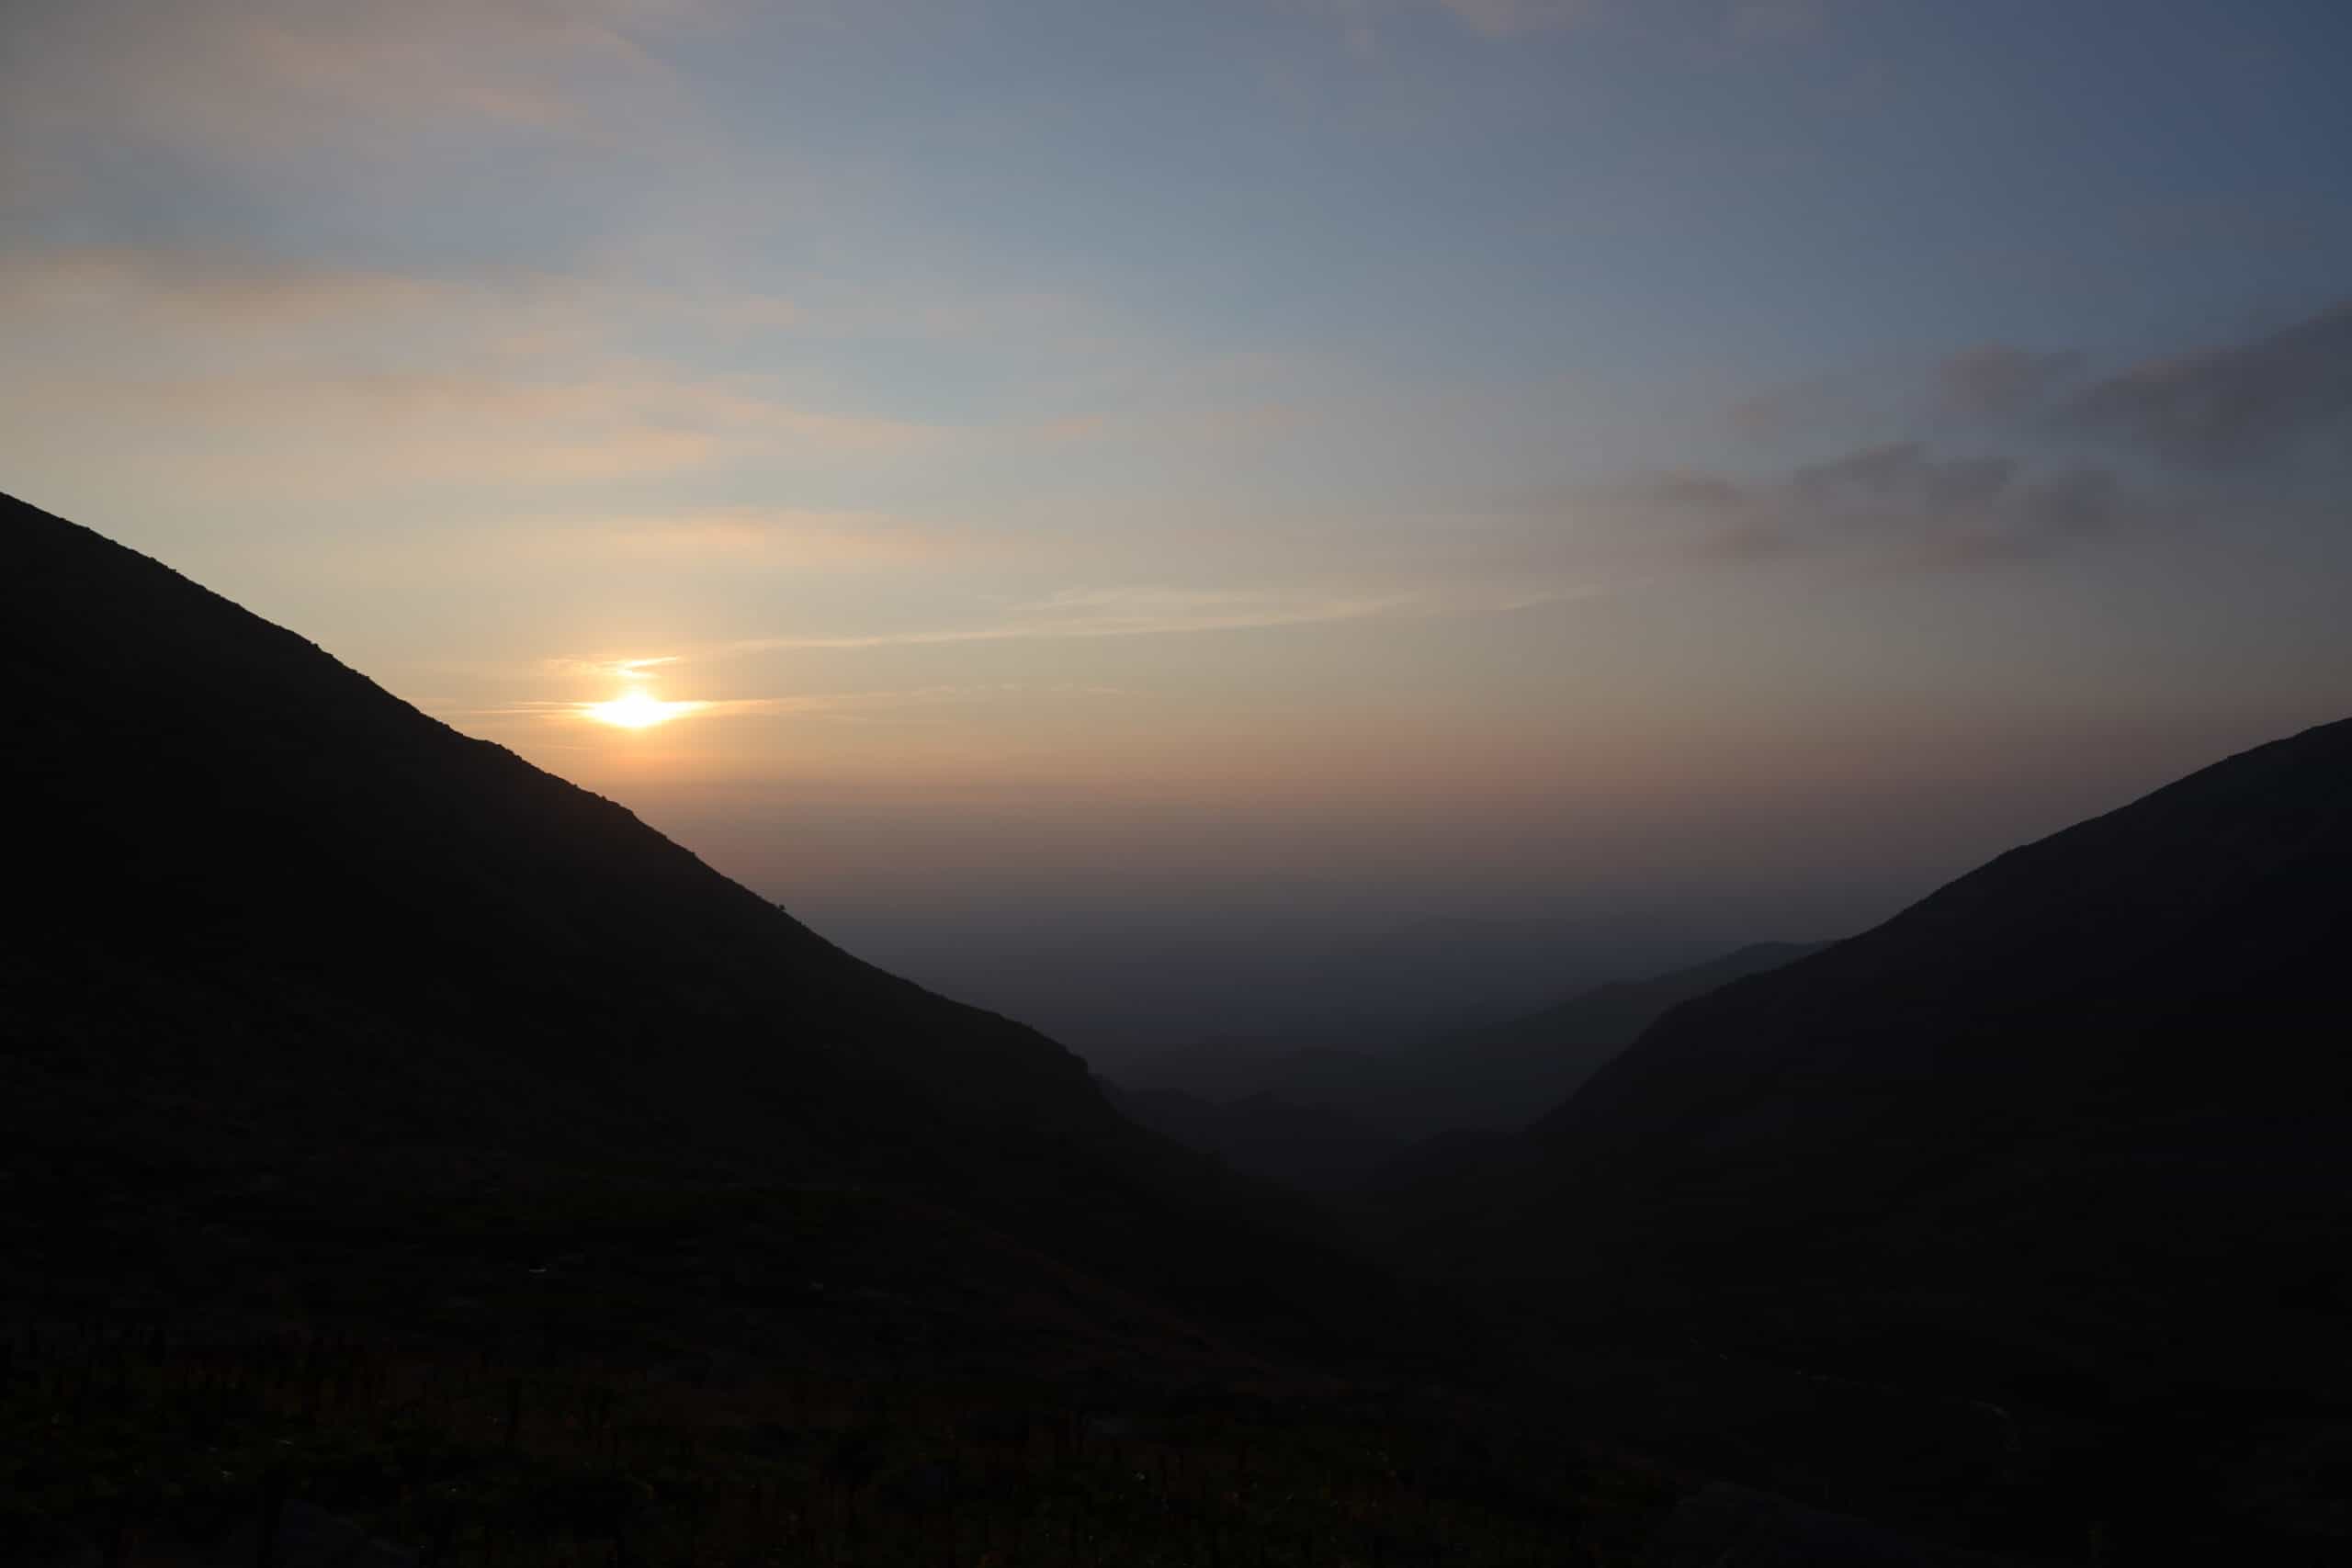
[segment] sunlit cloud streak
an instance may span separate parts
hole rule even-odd
[[[641,679],[654,670],[682,662],[679,655],[665,655],[609,660],[551,659],[546,661],[545,669],[550,674],[600,676],[628,680]]]
[[[791,649],[845,649],[954,643],[1152,637],[1244,631],[1393,618],[1509,612],[1589,596],[1590,587],[1534,588],[1523,584],[1507,591],[1418,591],[1308,596],[1265,590],[1070,589],[1023,608],[999,622],[981,626],[860,634],[797,635],[745,639],[728,645],[728,651],[742,654]]]
[[[970,529],[874,513],[743,506],[580,525],[518,528],[502,542],[503,547],[526,557],[607,559],[662,565],[709,562],[777,566],[805,571],[928,564],[974,553],[984,547]]]
[[[0,394],[0,405],[29,426],[58,429],[62,440],[131,418],[168,427],[187,470],[220,484],[235,479],[265,491],[299,493],[351,486],[356,473],[369,472],[394,485],[460,479],[491,484],[581,483],[691,470],[730,457],[825,463],[877,461],[954,438],[954,433],[901,420],[848,415],[801,406],[748,382],[691,379],[656,367],[614,364],[575,378],[474,372],[374,374],[255,372],[160,378],[57,379]]]
[[[763,716],[854,723],[906,721],[909,713],[1033,699],[1090,699],[1128,696],[1125,688],[1102,683],[1068,682],[1045,684],[1012,682],[976,684],[944,683],[908,689],[701,699],[661,699],[640,686],[609,698],[574,701],[529,701],[481,705],[429,701],[422,705],[447,718],[529,720],[576,723],[583,720],[622,728],[648,728],[687,718]],[[591,671],[623,671],[681,662],[675,656],[598,663],[571,660],[549,661],[568,672]]]

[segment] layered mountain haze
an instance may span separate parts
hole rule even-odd
[[[1254,1175],[1310,1190],[1340,1191],[1370,1180],[1395,1181],[1391,1162],[1419,1163],[1411,1145],[1447,1134],[1516,1130],[1552,1109],[1669,1008],[1743,976],[1775,967],[1817,949],[1817,945],[1765,942],[1642,980],[1608,982],[1523,1016],[1379,1051],[1228,1042],[1157,1055],[1117,1073],[1132,1089],[1119,1092],[1116,1102],[1134,1119]]]
[[[356,1229],[429,1230],[450,1212],[576,1193],[696,1188],[832,1193],[867,1256],[941,1254],[940,1300],[910,1307],[936,1332],[999,1345],[1035,1305],[1019,1253],[1076,1278],[1103,1328],[1131,1319],[1147,1343],[1250,1346],[1336,1331],[1317,1270],[1289,1263],[1317,1249],[1215,1167],[1138,1131],[1109,1109],[1076,1056],[1022,1025],[939,998],[859,962],[607,802],[414,711],[311,645],[86,530],[14,501],[6,502],[0,659],[11,696],[12,897],[31,919],[0,960],[0,1130],[10,1145],[17,1287],[107,1292],[342,1290],[336,1269],[377,1245],[334,1243],[338,1202]],[[771,1259],[797,1284],[822,1266]]]
[[[1521,1126],[1532,1120],[1528,1107],[1555,1107],[1618,1055],[1668,1009],[1747,976],[1774,969],[1820,949],[1822,943],[1758,942],[1700,964],[1639,980],[1609,982],[1521,1018],[1433,1042],[1412,1055],[1421,1115],[1444,1127],[1498,1128]]]
[[[1235,1169],[1307,1192],[1340,1192],[1351,1190],[1374,1176],[1408,1146],[1399,1136],[1317,1103],[1301,1103],[1264,1090],[1231,1099],[1212,1099],[1175,1089],[1125,1089],[1111,1088],[1114,1103],[1135,1121],[1184,1145],[1217,1157]]]

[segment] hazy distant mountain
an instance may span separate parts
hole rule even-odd
[[[1670,1008],[1739,978],[1772,969],[1820,950],[1824,944],[1754,943],[1710,961],[1641,980],[1606,983],[1534,1013],[1500,1024],[1452,1035],[1419,1048],[1407,1061],[1406,1071],[1427,1122],[1447,1128],[1497,1128],[1524,1125],[1555,1107]]]
[[[1149,1089],[1170,1089],[1217,1103],[1264,1095],[1326,1108],[1346,1106],[1381,1114],[1400,1090],[1402,1079],[1398,1062],[1393,1054],[1334,1046],[1226,1038],[1153,1053],[1114,1074],[1121,1082]]]
[[[781,1194],[704,1251],[776,1277],[761,1290],[790,1293],[831,1272],[836,1291],[930,1268],[936,1316],[893,1334],[1031,1332],[1038,1321],[1111,1320],[1165,1347],[1191,1334],[1154,1316],[1171,1304],[1245,1340],[1329,1334],[1337,1275],[1257,1191],[1118,1117],[1072,1055],[1023,1025],[935,997],[851,957],[611,804],[413,710],[303,640],[93,533],[10,500],[0,504],[0,666],[8,694],[9,901],[25,924],[0,953],[0,1113],[9,1287],[204,1293],[344,1291],[390,1268],[409,1282],[381,1302],[437,1299],[436,1280],[556,1250],[658,1190]],[[449,1234],[480,1222],[508,1236],[492,1263],[436,1254]],[[632,1266],[607,1235],[583,1268]]]
[[[1232,1040],[1156,1053],[1118,1074],[1128,1084],[1184,1098],[1163,1102],[1164,1116],[1143,1118],[1170,1135],[1262,1174],[1311,1169],[1325,1174],[1351,1169],[1371,1174],[1361,1160],[1375,1147],[1399,1153],[1407,1143],[1454,1130],[1516,1127],[1540,1118],[1668,1008],[1727,982],[1818,950],[1818,944],[1759,943],[1644,980],[1608,982],[1524,1017],[1385,1052]],[[1234,1158],[1238,1150],[1272,1148],[1264,1132],[1272,1107],[1287,1107],[1289,1131],[1302,1145],[1272,1157]]]
[[[1068,910],[1048,907],[992,914],[852,911],[833,935],[905,976],[1045,1026],[1119,1082],[1157,1081],[1147,1063],[1215,1041],[1387,1052],[1460,1029],[1503,1021],[1591,984],[1688,964],[1726,946],[1703,935],[1713,923],[1703,910],[1637,910],[1523,919],[1381,919],[1357,908],[1252,914],[1178,903],[1167,908]]]
[[[1220,1102],[1174,1089],[1128,1090],[1110,1089],[1113,1103],[1132,1119],[1186,1145],[1217,1156],[1236,1169],[1306,1191],[1336,1192],[1357,1187],[1402,1150],[1401,1141],[1318,1107],[1300,1105],[1265,1092]]]
[[[1556,998],[1628,973],[1645,973],[1688,961],[1710,951],[1704,940],[1688,933],[1700,923],[1682,911],[1676,921],[1634,914],[1569,919],[1427,918],[1407,922],[1333,952],[1313,973],[1329,996],[1348,998],[1351,1011],[1333,1006],[1335,1019],[1351,1026],[1346,1034],[1326,1030],[1320,1039],[1408,1048],[1437,1034],[1508,1021]]]

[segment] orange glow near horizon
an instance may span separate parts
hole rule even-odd
[[[626,729],[642,729],[655,727],[699,709],[707,705],[697,702],[670,702],[655,699],[640,689],[634,689],[605,702],[582,705],[582,711],[601,723]]]

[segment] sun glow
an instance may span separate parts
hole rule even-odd
[[[632,689],[619,696],[604,702],[582,705],[582,712],[601,723],[629,729],[642,729],[660,725],[707,705],[698,702],[671,702],[655,699],[642,690]]]

